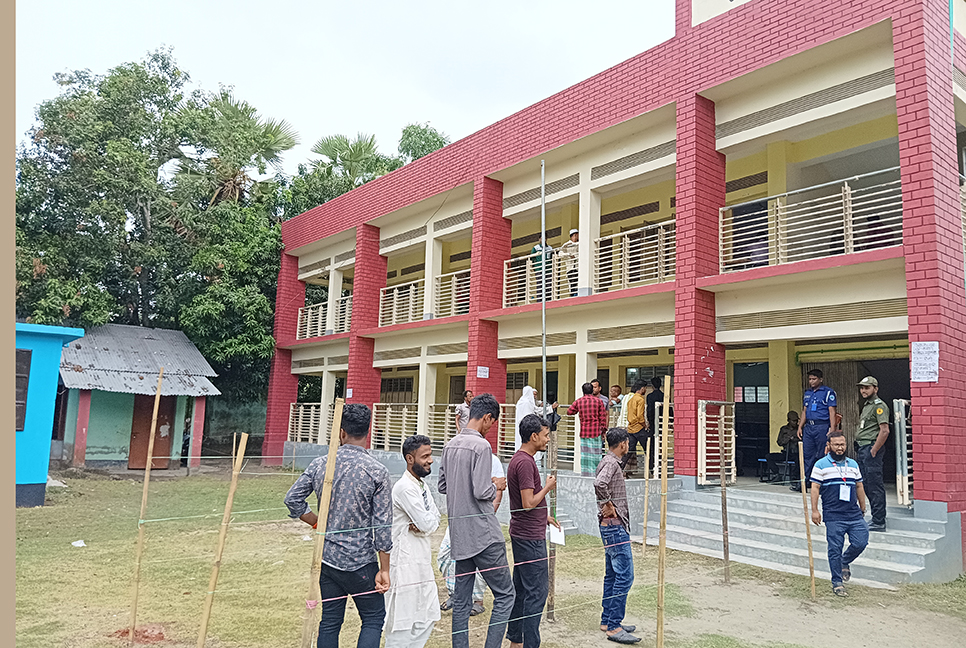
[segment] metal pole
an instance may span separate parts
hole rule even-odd
[[[546,419],[549,409],[547,382],[546,310],[547,288],[546,224],[546,196],[545,173],[545,160],[541,160],[541,251],[541,305],[542,383],[543,400],[542,413]],[[556,545],[550,542],[548,552],[548,579],[547,620],[551,622],[555,621],[555,567]],[[547,457],[547,468],[552,476],[557,477],[557,445],[556,432],[552,432]],[[556,494],[553,490],[549,495],[550,515],[556,519]]]
[[[664,648],[665,576],[666,552],[667,502],[667,484],[669,420],[668,415],[671,400],[671,376],[665,376],[664,383],[665,390],[662,411],[661,468],[661,490],[660,513],[658,569],[657,614],[656,648]]]

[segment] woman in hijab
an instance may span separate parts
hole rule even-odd
[[[516,402],[515,415],[514,434],[515,438],[514,443],[514,452],[520,449],[522,442],[519,433],[519,425],[523,418],[529,414],[537,414],[537,408],[538,404],[535,399],[536,391],[532,386],[524,386],[521,398]]]

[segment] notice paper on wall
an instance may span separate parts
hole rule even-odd
[[[565,534],[563,530],[551,525],[547,525],[547,537],[551,543],[559,545],[565,545]]]
[[[911,343],[911,374],[910,378],[911,382],[938,382],[939,374],[939,345],[938,341],[922,341]]]
[[[346,398],[352,398],[353,396],[353,389],[351,388],[347,388],[346,391]]]
[[[489,378],[489,366],[478,366],[477,368],[476,377],[484,379]]]

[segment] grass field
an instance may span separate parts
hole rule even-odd
[[[141,482],[94,474],[85,479],[74,476],[66,489],[49,489],[47,507],[17,510],[17,645],[23,648],[77,647],[84,648],[117,647],[127,643],[109,635],[128,626]],[[298,646],[313,543],[303,522],[289,520],[281,499],[296,476],[288,472],[249,467],[258,474],[241,478],[209,629],[209,646],[277,648]],[[163,646],[194,646],[229,481],[227,472],[151,482],[147,519],[147,543],[142,572],[138,624],[159,624],[164,634]],[[550,647],[609,645],[599,631],[600,591],[604,562],[599,537],[569,536],[557,559],[557,623],[544,623],[544,645]],[[793,648],[797,641],[760,642],[707,630],[701,618],[708,613],[698,594],[716,583],[719,562],[690,554],[669,551],[666,605],[670,648]],[[859,589],[851,599],[839,601],[823,590],[819,605],[863,613],[900,605],[903,609],[926,610],[958,621],[966,621],[966,580],[946,585],[903,587],[899,592]],[[648,624],[641,646],[653,645],[656,590],[654,583],[657,550],[649,547],[644,560],[635,546],[637,580],[628,601],[628,616]],[[767,585],[771,596],[802,600],[807,597],[807,579],[733,564],[734,581]],[[430,648],[449,646],[449,614],[445,613],[430,641]],[[471,619],[471,645],[482,645],[488,613]],[[342,645],[353,646],[358,619],[350,604]],[[732,587],[727,596],[744,596],[743,590]],[[87,547],[70,545],[82,539]]]

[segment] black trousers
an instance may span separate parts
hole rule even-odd
[[[872,444],[858,446],[857,461],[862,475],[865,493],[868,497],[872,515],[872,525],[884,525],[886,521],[886,495],[883,477],[883,465],[884,449],[880,449],[874,458],[871,454]]]
[[[539,628],[549,589],[548,573],[547,548],[545,540],[528,540],[511,537],[514,565],[512,578],[516,596],[507,629],[506,638],[513,643],[522,643],[525,648],[539,648],[541,639]]]

